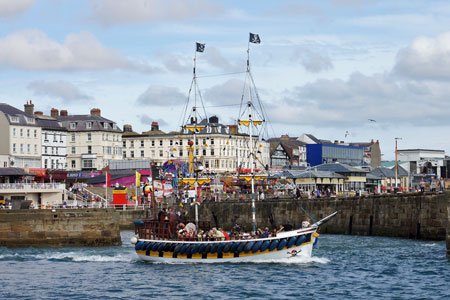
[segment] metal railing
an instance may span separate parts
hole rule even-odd
[[[62,190],[66,189],[64,184],[56,183],[1,183],[0,186],[0,190],[12,189],[29,190],[38,190],[36,189],[52,190],[59,189],[57,190]]]

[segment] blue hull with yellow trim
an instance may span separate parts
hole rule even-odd
[[[279,233],[276,237],[259,239],[243,240],[215,241],[178,241],[137,239],[135,245],[136,252],[139,258],[146,261],[163,262],[169,263],[174,262],[237,262],[268,261],[286,258],[291,258],[299,256],[306,257],[311,257],[312,253],[312,249],[319,235],[317,232],[318,227],[311,227],[302,229]]]

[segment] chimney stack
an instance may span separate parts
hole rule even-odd
[[[66,110],[61,110],[60,112],[60,116],[62,116],[67,117],[68,115],[68,111]]]
[[[57,118],[59,114],[59,110],[55,108],[52,108],[50,112],[51,117],[56,118]]]
[[[158,122],[152,122],[151,127],[151,131],[157,131],[159,130],[159,126]]]
[[[37,111],[33,114],[40,116],[43,116],[43,112],[41,111]]]
[[[289,135],[281,135],[281,139],[279,140],[284,141],[289,141]]]
[[[231,135],[232,134],[237,134],[238,132],[238,126],[236,125],[227,125],[229,129]]]
[[[33,105],[30,99],[29,103],[27,100],[27,102],[24,106],[24,109],[25,113],[32,115],[34,114],[34,103]]]
[[[90,110],[90,114],[93,116],[95,115],[97,116],[101,116],[101,110],[98,108],[93,108]]]
[[[132,132],[132,125],[128,124],[124,124],[123,127],[123,131],[126,132]]]

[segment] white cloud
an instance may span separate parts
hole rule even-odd
[[[0,18],[7,18],[16,16],[22,13],[28,9],[33,5],[34,1],[35,0],[0,0]]]
[[[419,37],[413,40],[411,44],[398,52],[394,69],[396,73],[400,74],[407,77],[421,79],[431,79],[446,80],[450,79],[450,31],[437,36],[436,38],[423,37]]]
[[[63,70],[101,70],[118,69],[145,72],[151,72],[156,71],[156,68],[140,63],[136,63],[129,60],[115,50],[106,48],[101,43],[92,33],[84,32],[67,35],[63,43],[59,43],[49,38],[44,32],[37,30],[25,30],[12,33],[0,40],[0,65],[7,67],[29,70],[44,70],[48,71]]]
[[[129,24],[163,21],[179,21],[186,20],[201,16],[214,16],[222,13],[223,8],[206,0],[129,0],[125,1],[121,0],[91,0],[91,4],[93,13],[93,18],[104,25]]]
[[[161,131],[161,126],[166,126],[168,125],[167,122],[162,119],[153,119],[149,116],[146,114],[140,114],[136,116],[140,121],[140,123],[146,125],[150,125],[154,122],[158,122],[159,127],[160,125],[160,129]],[[148,130],[150,130],[149,128]]]
[[[297,48],[291,57],[291,61],[300,61],[301,65],[308,71],[313,73],[317,73],[323,71],[329,70],[333,68],[333,64],[328,56],[305,48]]]
[[[50,98],[55,98],[63,100],[65,102],[75,102],[80,100],[85,101],[94,99],[92,97],[84,93],[71,83],[66,81],[47,81],[37,80],[29,83],[27,87],[34,92],[35,95],[40,95],[47,96]]]
[[[409,124],[413,126],[437,126],[446,120],[447,113],[450,109],[450,101],[446,101],[447,94],[450,88],[446,83],[429,83],[398,79],[387,74],[376,74],[368,76],[358,73],[354,73],[346,80],[337,79],[333,80],[321,79],[285,92],[286,96],[280,105],[272,104],[268,111],[272,121],[284,124],[311,125],[319,127],[360,127],[370,119],[376,119],[378,123],[387,124]]]
[[[149,106],[164,106],[179,105],[183,105],[186,100],[186,96],[177,89],[177,88],[158,85],[159,86],[150,86],[145,92],[140,95],[136,101],[138,105]]]
[[[240,103],[243,92],[245,92],[248,90],[244,90],[244,81],[237,79],[230,79],[223,83],[211,87],[205,90],[204,95],[204,99],[207,103],[211,104],[226,105],[237,105]]]

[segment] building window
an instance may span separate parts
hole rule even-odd
[[[172,146],[173,144],[173,140],[169,140],[169,145]]]
[[[70,123],[70,129],[76,129],[76,123]]]
[[[205,156],[206,156],[206,149],[203,149],[202,151],[202,155]]]
[[[151,142],[151,146],[155,146],[155,141],[153,139]]]
[[[183,150],[180,149],[179,151],[179,155],[180,157],[183,156]]]
[[[27,129],[27,137],[30,137],[30,129]]]
[[[144,140],[141,140],[141,147],[144,147]]]
[[[27,144],[27,152],[30,153],[30,144]]]
[[[123,141],[123,147],[126,147],[126,141]]]
[[[214,156],[214,149],[211,149],[210,152],[211,152],[211,156]]]
[[[159,150],[159,156],[162,157],[163,157],[163,150]]]
[[[92,139],[92,134],[90,133],[88,133],[87,138],[88,141],[91,141]]]
[[[74,154],[76,153],[76,147],[72,146],[71,149],[71,153]]]
[[[141,157],[144,157],[144,150],[141,150]]]
[[[160,140],[160,146],[163,146],[163,140]]]
[[[92,122],[87,122],[86,124],[86,128],[89,129],[93,128],[92,127]]]
[[[48,166],[48,159],[45,159],[44,162],[44,168],[46,168],[47,170]]]
[[[130,157],[133,158],[134,158],[134,151],[130,151]]]
[[[155,150],[151,150],[151,157],[155,157]]]
[[[130,141],[130,147],[134,148],[134,141]]]
[[[180,143],[179,141],[181,147],[183,144],[183,140],[180,139]]]
[[[84,159],[83,162],[83,168],[86,169],[92,169],[94,165],[94,160],[92,159]]]
[[[22,138],[23,134],[23,130],[24,129],[20,128],[20,135]]]
[[[124,158],[128,157],[126,155],[126,151],[124,151],[123,154],[123,158]]]
[[[16,134],[16,128],[13,128],[13,135],[15,138]]]
[[[92,146],[91,146],[86,147],[88,148],[88,154],[92,154]]]
[[[37,130],[35,128],[34,133],[34,137],[37,138]]]
[[[16,144],[15,143],[11,144],[13,145],[13,152],[16,152]]]
[[[34,153],[37,153],[37,146],[38,145],[34,144]]]
[[[72,142],[75,142],[75,134],[72,134],[71,139]]]
[[[214,145],[214,139],[212,137],[210,140],[211,145]]]
[[[199,153],[198,149],[195,149],[195,155],[198,156],[199,154]]]
[[[104,129],[108,129],[108,123],[105,122],[103,125]]]

